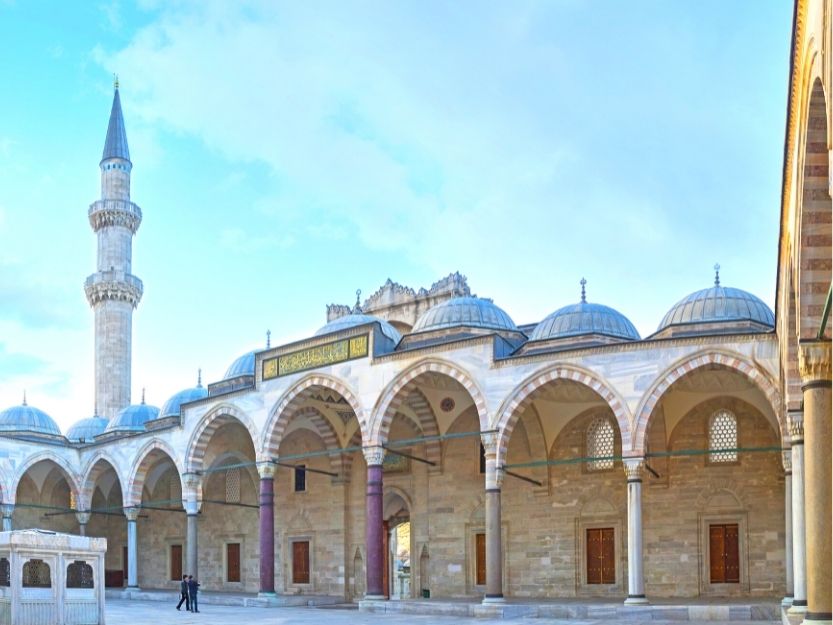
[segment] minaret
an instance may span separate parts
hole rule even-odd
[[[120,101],[118,83],[116,78],[111,112],[101,163],[101,198],[90,205],[88,215],[91,226],[97,236],[97,271],[86,279],[85,290],[88,301],[95,314],[95,401],[101,416],[112,419],[118,411],[130,404],[131,384],[132,313],[142,297],[143,283],[131,273],[132,239],[139,227],[142,217],[141,209],[130,201],[130,178],[132,169]]]

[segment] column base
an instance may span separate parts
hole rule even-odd
[[[273,599],[277,597],[277,593],[273,591],[264,592],[259,590],[258,594],[258,598],[271,599]]]
[[[830,613],[821,614],[813,613],[808,612],[805,616],[805,618],[802,625],[831,625],[832,622]]]
[[[645,595],[629,595],[624,602],[624,605],[628,606],[645,605],[650,604]]]
[[[124,587],[125,592],[126,591],[137,592],[141,591],[141,588],[138,586],[128,586]]]
[[[793,600],[791,607],[787,611],[788,614],[793,615],[804,615],[807,611],[807,604],[806,600]]]
[[[499,595],[485,595],[482,601],[482,604],[500,604],[505,603],[505,597],[501,594]]]
[[[793,601],[793,597],[791,596],[786,596],[782,599],[781,604],[781,606],[787,608],[792,605]]]
[[[367,594],[364,596],[364,600],[371,601],[385,601],[387,600],[385,596],[383,595],[375,595]]]

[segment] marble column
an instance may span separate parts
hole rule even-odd
[[[793,566],[793,541],[792,518],[792,458],[791,451],[782,451],[782,461],[785,471],[785,498],[784,502],[785,520],[785,578],[786,594],[782,601],[782,606],[787,607],[791,606],[794,595]]]
[[[137,507],[135,508],[125,508],[124,512],[127,519],[128,576],[127,585],[127,589],[138,589],[137,568],[137,520],[141,509]]]
[[[0,507],[2,507],[2,531],[12,531],[13,527],[12,519],[14,510],[14,504],[2,504]]]
[[[75,515],[79,525],[79,535],[86,536],[86,527],[89,522],[91,516],[91,512],[76,512]]]
[[[500,603],[504,601],[502,585],[502,530],[501,507],[501,489],[503,473],[498,466],[498,438],[496,433],[481,434],[481,439],[484,447],[485,463],[485,516],[486,564],[486,592],[482,603]]]
[[[186,553],[184,574],[192,575],[195,579],[199,579],[199,549],[198,522],[201,505],[199,498],[201,490],[201,476],[195,473],[185,473],[183,477],[183,504],[186,514]]]
[[[272,462],[258,463],[258,469],[260,477],[259,502],[259,536],[260,558],[260,596],[275,596],[274,572],[275,558],[274,540],[275,536],[274,521],[274,477],[277,466]]]
[[[803,412],[799,411],[788,411],[788,423],[791,439],[791,455],[792,535],[793,557],[793,597],[792,604],[789,610],[790,614],[803,614],[806,610],[807,603],[806,584],[806,555],[805,518],[804,447]]]
[[[628,594],[625,605],[644,605],[649,603],[645,596],[644,583],[643,556],[642,505],[642,479],[644,467],[644,458],[623,459],[623,466],[627,480],[628,525],[627,530],[628,572]]]
[[[382,600],[385,596],[383,569],[384,565],[383,542],[383,475],[382,464],[384,459],[385,451],[381,446],[372,446],[363,449],[367,467],[366,516],[365,520],[366,530],[366,599]]]
[[[807,609],[804,622],[809,625],[824,622],[830,623],[833,618],[831,604],[831,486],[833,479],[831,463],[831,344],[829,340],[799,340],[799,371],[801,375],[804,406],[804,418],[805,520],[807,567]]]

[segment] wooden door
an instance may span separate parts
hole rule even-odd
[[[486,535],[483,533],[477,533],[475,536],[475,562],[476,568],[475,585],[486,585]]]
[[[615,541],[613,528],[595,528],[586,530],[587,584],[615,584]]]
[[[226,582],[241,582],[240,569],[240,543],[229,543],[226,545],[227,577]]]
[[[390,599],[390,568],[391,566],[389,550],[390,546],[389,542],[390,538],[390,525],[388,521],[383,521],[383,543],[382,547],[383,559],[383,586],[385,598]]]
[[[175,581],[182,581],[182,545],[171,545],[170,550],[170,580]]]
[[[292,582],[298,584],[306,584],[310,583],[309,550],[309,541],[297,541],[292,543]]]
[[[709,534],[710,583],[739,583],[739,541],[738,524],[722,524],[718,525],[710,525]]]

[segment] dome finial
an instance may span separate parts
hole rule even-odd
[[[352,314],[358,314],[362,313],[362,310],[360,304],[361,289],[357,289],[356,292],[356,301]]]
[[[266,344],[266,349],[270,349],[271,347],[271,330],[267,328],[266,335],[266,339],[267,337]]]
[[[581,301],[582,303],[586,303],[586,293],[585,286],[587,283],[586,279],[583,277],[580,282],[581,288]]]
[[[719,272],[720,268],[721,268],[719,263],[715,263],[714,268],[715,272],[715,276],[714,285],[716,286],[720,286],[720,281]]]
[[[119,88],[119,81],[118,74],[114,73],[113,74],[113,80],[114,90],[118,90]]]
[[[27,406],[28,405],[27,402],[26,391],[24,388],[23,393],[23,397],[22,404],[23,406]]]
[[[143,386],[142,391],[142,395],[141,404],[143,404],[144,405],[146,403],[145,398],[145,390],[146,390]]]
[[[198,368],[198,379],[197,386],[198,388],[202,388],[201,375],[201,368]]]

